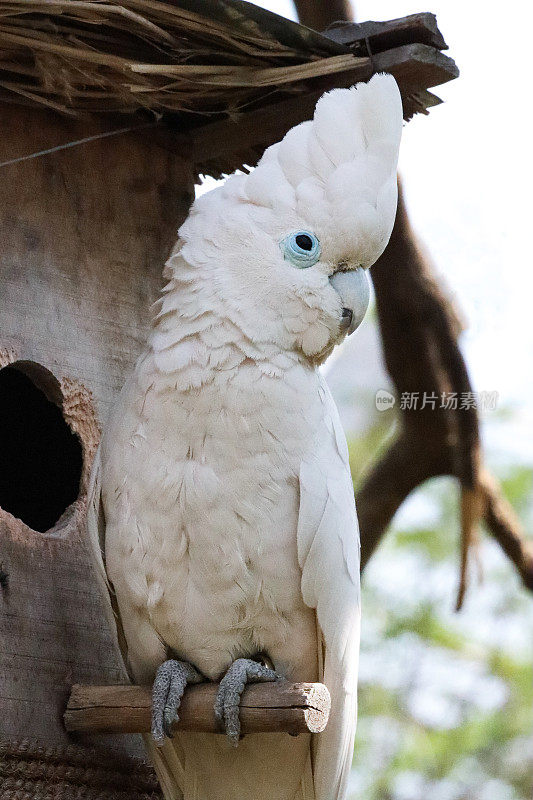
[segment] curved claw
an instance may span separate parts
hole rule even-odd
[[[172,725],[180,718],[177,713],[187,684],[200,682],[204,679],[190,663],[170,659],[164,662],[157,670],[152,691],[152,720],[151,733],[156,744],[160,746],[164,743],[165,737],[172,738]]]
[[[220,683],[214,707],[215,718],[224,729],[231,745],[236,747],[239,741],[240,733],[239,707],[242,694],[247,683],[276,681],[280,676],[276,672],[263,664],[251,659],[239,658],[229,668]]]

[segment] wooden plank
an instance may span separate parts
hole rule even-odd
[[[426,90],[422,90],[411,94],[406,94],[403,98],[404,119],[408,121],[417,113],[421,113],[425,115],[429,115],[429,109],[441,104],[442,100],[433,93]]]
[[[403,95],[443,84],[458,77],[459,71],[453,59],[433,48],[423,44],[411,44],[383,52],[371,57],[375,72],[388,72],[394,75]]]
[[[320,733],[326,727],[330,709],[330,696],[326,686],[318,683],[290,683],[283,680],[272,683],[258,683],[247,686],[243,694],[240,707],[240,718],[243,733],[287,732],[293,735],[304,732]],[[144,686],[90,686],[74,685],[64,715],[65,728],[70,732],[101,733],[145,733],[150,731],[151,715],[151,688]],[[223,733],[214,716],[214,705],[218,684],[204,683],[187,688],[179,710],[179,721],[174,725],[175,730],[194,732]]]
[[[436,16],[429,12],[423,12],[384,22],[368,21],[360,23],[342,23],[334,24],[327,29],[323,35],[341,44],[348,46],[359,55],[359,44],[367,56],[366,42],[367,41],[373,54],[405,45],[415,43],[425,44],[439,50],[449,49],[437,25]]]

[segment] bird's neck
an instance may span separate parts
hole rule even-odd
[[[217,374],[230,372],[244,365],[256,369],[259,374],[280,378],[286,371],[300,366],[307,370],[312,367],[297,351],[288,351],[278,342],[253,338],[246,335],[238,319],[229,312],[217,295],[215,288],[199,278],[199,271],[180,259],[179,269],[175,269],[175,255],[169,262],[164,274],[169,280],[160,299],[154,306],[155,313],[149,345],[158,370],[172,377],[178,387],[196,388],[212,382]]]

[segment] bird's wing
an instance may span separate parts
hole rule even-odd
[[[130,678],[127,667],[127,646],[114,591],[108,579],[105,567],[105,516],[101,493],[101,466],[100,449],[98,449],[94,460],[88,489],[87,502],[87,540],[88,548],[110,631],[117,633],[112,637],[114,646],[116,650],[117,662],[123,670],[124,678]]]
[[[99,448],[94,459],[88,491],[87,510],[87,537],[89,550],[108,623],[112,632],[116,632],[116,636],[112,636],[114,646],[117,652],[117,662],[123,668],[124,678],[132,680],[133,676],[128,668],[128,648],[114,591],[108,578],[105,566],[105,516],[101,493],[101,476],[102,468]],[[156,747],[150,735],[144,735],[143,739],[150,758],[156,770],[166,800],[183,800],[183,794],[180,787],[183,783],[183,766],[173,745],[171,740],[167,740],[162,748]]]
[[[123,669],[123,675],[126,680],[133,680],[132,670],[128,668],[128,647],[114,590],[109,580],[105,566],[105,530],[106,526],[101,484],[102,466],[99,448],[93,463],[87,498],[87,540],[89,551],[109,626],[113,634],[116,630],[116,636],[112,636],[117,655],[117,662]],[[156,747],[150,735],[143,735],[144,743],[151,761],[155,768],[165,800],[183,800],[183,793],[180,787],[184,782],[184,769],[178,753],[169,738],[162,747]]]
[[[316,800],[336,800],[343,797],[353,752],[357,705],[357,680],[360,622],[360,585],[359,581],[360,551],[358,525],[346,441],[335,404],[326,384],[323,379],[320,388],[324,411],[311,454],[300,466],[300,502],[298,526],[298,556],[302,574],[301,588],[304,602],[316,610],[319,633],[319,663],[323,664],[323,680],[330,692],[332,699],[330,718],[325,731],[316,737],[313,768]]]

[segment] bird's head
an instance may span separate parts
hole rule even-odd
[[[273,343],[285,350],[295,350],[316,364],[324,360],[336,344],[360,324],[367,308],[369,295],[367,271],[383,251],[389,239],[395,216],[397,197],[396,171],[402,124],[402,103],[394,77],[376,74],[368,83],[331,91],[318,100],[313,119],[290,130],[282,141],[267,149],[256,168],[248,175],[232,175],[224,185],[198,198],[180,231],[181,247],[179,257],[201,277],[202,301],[216,313],[225,315],[253,343]]]

